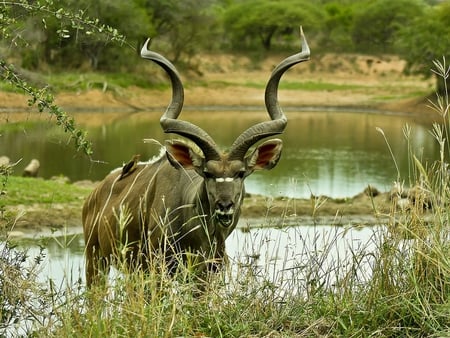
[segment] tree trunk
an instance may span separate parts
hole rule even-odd
[[[271,47],[271,42],[274,35],[276,31],[276,28],[271,28],[271,29],[261,32],[260,35],[261,41],[263,46],[266,51],[270,51]]]

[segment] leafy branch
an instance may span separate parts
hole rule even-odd
[[[86,139],[87,132],[77,128],[74,119],[65,112],[58,105],[54,104],[54,96],[49,92],[47,87],[45,87],[38,89],[27,84],[15,70],[13,65],[8,64],[4,61],[0,59],[0,74],[3,79],[7,81],[15,87],[21,90],[30,96],[28,103],[29,107],[37,105],[39,112],[43,112],[45,111],[56,118],[56,124],[62,127],[65,132],[69,133],[74,140],[76,149],[78,151],[82,151],[89,156],[93,153],[92,148],[92,143]]]
[[[23,9],[28,16],[40,14],[46,14],[55,17],[61,23],[61,27],[57,32],[60,38],[66,39],[70,37],[68,28],[69,26],[77,31],[77,34],[82,31],[89,36],[96,34],[101,34],[104,41],[114,41],[121,44],[126,43],[130,48],[135,48],[128,44],[124,35],[119,33],[117,29],[105,24],[101,24],[98,18],[93,19],[87,16],[84,10],[79,9],[78,11],[67,10],[61,7],[55,7],[54,0],[42,0],[29,3],[27,0],[20,0],[18,1],[2,1],[0,4],[0,21],[2,33],[4,37],[11,37],[11,32],[6,28],[14,25],[16,19],[10,14],[14,7]],[[46,28],[46,20],[44,16],[42,22]]]

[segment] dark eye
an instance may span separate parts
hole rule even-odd
[[[206,179],[213,179],[215,178],[214,175],[208,172],[204,171],[203,174]]]
[[[245,177],[245,173],[247,172],[244,171],[240,171],[236,173],[235,178],[243,179]]]

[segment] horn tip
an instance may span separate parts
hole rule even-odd
[[[300,24],[299,28],[301,41],[301,46],[302,48],[301,53],[304,54],[306,59],[304,60],[309,60],[310,58],[310,49],[308,43],[304,34],[302,26]]]
[[[142,48],[141,47],[141,51],[140,53],[141,57],[144,57],[145,55],[149,50],[149,47],[151,43],[152,38],[148,37],[145,42]]]

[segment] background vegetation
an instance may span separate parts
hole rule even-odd
[[[421,72],[429,77],[432,60],[449,55],[447,42],[450,37],[450,1],[424,0],[324,0],[311,2],[306,0],[207,0],[196,1],[162,0],[158,1],[140,0],[89,1],[85,0],[49,0],[31,1],[20,0],[1,2],[0,9],[1,59],[8,61],[23,69],[41,73],[70,71],[74,70],[116,72],[143,71],[135,68],[136,62],[130,62],[148,36],[155,37],[156,48],[179,66],[185,65],[190,66],[190,60],[193,55],[204,52],[234,52],[260,54],[296,47],[299,41],[293,33],[301,24],[307,33],[308,39],[315,54],[331,52],[380,54],[384,53],[397,54],[408,60],[408,71]]]

